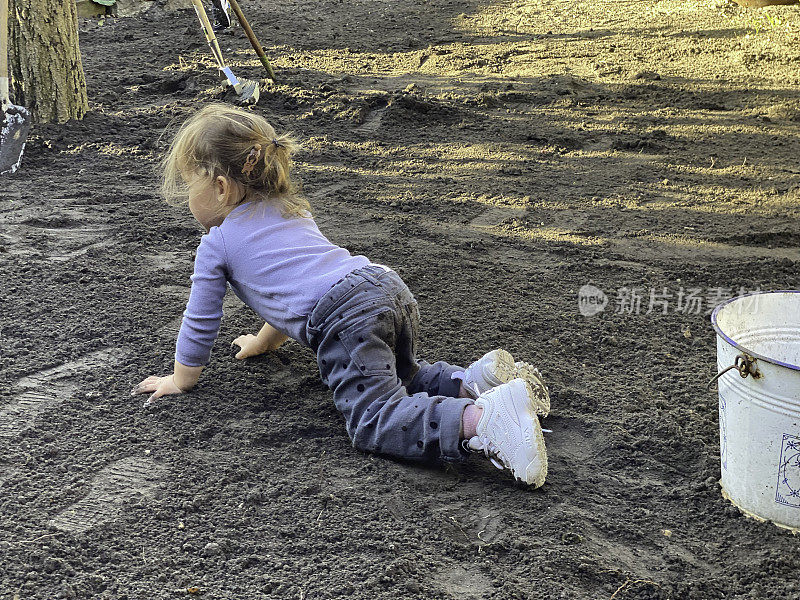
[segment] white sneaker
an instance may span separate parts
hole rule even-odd
[[[547,473],[547,454],[542,430],[534,410],[533,394],[528,383],[522,379],[515,379],[482,394],[475,402],[476,406],[483,408],[483,413],[476,428],[477,435],[465,443],[465,448],[477,451],[483,451],[493,464],[500,469],[506,468],[510,469],[515,478],[537,487],[544,483]]]
[[[463,384],[476,397],[493,388],[517,378],[524,379],[529,385],[532,391],[532,400],[537,414],[547,416],[551,409],[549,392],[538,369],[526,362],[515,362],[511,354],[503,349],[496,349],[486,354],[480,359],[472,364],[466,369]]]

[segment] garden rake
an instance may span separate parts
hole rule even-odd
[[[260,91],[258,82],[244,79],[239,79],[234,75],[232,71],[225,63],[223,55],[206,12],[204,8],[201,0],[192,0],[197,15],[209,46],[220,71],[229,85],[232,87],[238,96],[240,104],[253,104],[257,103],[260,95]]]

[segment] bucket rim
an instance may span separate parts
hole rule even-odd
[[[735,301],[752,296],[771,294],[800,294],[800,290],[776,290],[772,291],[757,291],[737,296],[724,301],[715,307],[712,313],[711,318],[712,325],[718,335],[732,346],[754,358],[765,362],[800,372],[800,366],[780,361],[755,352],[743,346],[735,341],[722,331],[717,321],[717,315],[727,305]]]

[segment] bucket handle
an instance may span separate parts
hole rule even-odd
[[[747,354],[736,355],[735,363],[721,371],[710,380],[707,385],[707,390],[724,374],[733,369],[737,369],[741,378],[746,378],[751,374],[755,380],[759,378],[763,375],[758,369],[756,363],[756,359]]]

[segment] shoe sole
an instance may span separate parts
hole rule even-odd
[[[515,363],[516,377],[524,379],[529,385],[532,390],[532,401],[534,405],[535,412],[539,415],[545,417],[549,415],[551,407],[549,391],[538,369],[529,363],[521,362]]]
[[[543,432],[534,408],[535,402],[535,389],[525,379],[519,378],[523,380],[527,389],[527,393],[529,400],[529,406],[532,410],[531,413],[533,433],[534,438],[533,441],[537,450],[537,460],[532,461],[525,467],[525,479],[517,478],[521,480],[535,488],[541,487],[545,482],[548,470],[548,462],[546,446]]]
[[[490,361],[484,364],[482,371],[483,379],[493,387],[507,383],[518,378],[525,380],[529,387],[530,392],[531,405],[535,413],[544,417],[549,416],[551,405],[548,390],[538,370],[529,363],[521,362],[515,363],[513,356],[508,351],[501,349],[493,350]]]

